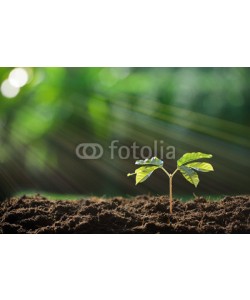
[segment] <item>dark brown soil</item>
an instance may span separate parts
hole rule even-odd
[[[67,201],[53,201],[49,200],[44,197],[38,195],[34,197],[24,196],[20,198],[12,198],[0,204],[0,233],[250,233],[250,196],[242,196],[226,197],[221,200],[216,202],[208,201],[202,197],[185,203],[178,200],[174,200],[174,213],[170,216],[168,198],[163,196],[157,197],[139,196],[133,199],[115,198],[109,200],[99,199]]]

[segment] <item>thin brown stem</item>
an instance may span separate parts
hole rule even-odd
[[[173,212],[173,201],[172,186],[172,181],[173,177],[175,174],[179,169],[177,168],[172,174],[168,173],[168,171],[162,167],[162,170],[168,175],[169,179],[169,191],[170,207],[170,214],[174,213]]]
[[[168,172],[165,168],[162,167],[162,169],[168,176],[169,178],[171,174],[169,173]]]
[[[173,212],[173,206],[172,191],[172,181],[173,175],[170,175],[169,180],[169,191],[170,205],[170,214],[174,213]]]
[[[173,177],[175,174],[179,169],[177,168],[172,174]]]

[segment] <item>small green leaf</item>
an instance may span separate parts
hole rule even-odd
[[[150,177],[150,176],[153,172],[154,171],[160,167],[157,166],[143,166],[135,170],[136,178],[136,185],[143,182]]]
[[[205,172],[214,171],[213,166],[211,164],[204,162],[192,162],[194,163],[190,163],[186,165],[188,167],[193,169],[197,171]]]
[[[180,172],[181,172],[185,179],[196,187],[197,187],[198,183],[199,183],[199,179],[198,175],[195,171],[190,168],[187,168],[189,167],[182,165],[184,166],[179,167]]]
[[[190,153],[187,153],[182,156],[177,162],[177,166],[179,167],[183,165],[184,164],[188,163],[188,162],[203,158],[211,158],[212,156],[211,154],[207,154],[199,152],[194,152]]]
[[[159,159],[156,157],[152,157],[151,159],[139,160],[137,160],[135,164],[138,165],[144,166],[145,165],[149,165],[156,166],[160,167],[163,166],[163,161]]]

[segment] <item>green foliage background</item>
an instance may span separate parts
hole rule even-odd
[[[180,175],[175,178],[175,191],[179,193],[189,193],[194,191],[198,193],[249,193],[250,106],[250,68],[29,68],[31,79],[15,98],[7,99],[0,94],[0,189],[2,193],[7,190],[14,192],[25,189],[42,190],[65,193],[89,193],[102,195],[148,193],[166,193],[168,184],[164,175],[157,171],[155,176],[136,188],[132,179],[126,177],[127,173],[134,169],[134,161],[133,157],[123,160],[116,155],[111,160],[109,146],[112,140],[119,140],[118,144],[131,146],[134,141],[139,145],[153,146],[154,140],[163,141],[165,146],[171,145],[176,147],[176,160],[167,161],[167,167],[171,170],[175,169],[176,161],[185,152],[199,151],[213,154],[212,163],[216,172],[212,174],[203,174],[198,188],[194,189]],[[98,142],[104,147],[104,156],[98,160],[79,160],[74,153],[76,145],[84,142]],[[6,79],[13,68],[0,68],[0,84]]]

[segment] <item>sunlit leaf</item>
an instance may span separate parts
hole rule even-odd
[[[157,166],[143,166],[135,170],[135,173],[130,173],[126,175],[129,176],[136,175],[136,185],[143,182],[150,177],[150,176],[153,172],[154,171],[160,167]]]
[[[184,166],[179,167],[180,172],[181,172],[185,179],[196,187],[197,187],[198,183],[199,183],[199,179],[198,175],[193,169],[189,168],[188,167],[183,165]]]
[[[137,160],[135,164],[138,165],[144,166],[145,165],[157,166],[159,167],[163,166],[163,161],[159,159],[156,157],[152,157],[151,159],[139,160]]]
[[[195,171],[205,172],[214,171],[213,166],[211,164],[204,162],[192,162],[194,163],[190,163],[186,165],[184,165],[190,168],[197,170]]]
[[[199,152],[193,152],[191,153],[187,153],[182,156],[177,162],[177,166],[179,167],[189,162],[204,158],[211,158],[212,156],[211,154],[207,154]]]

